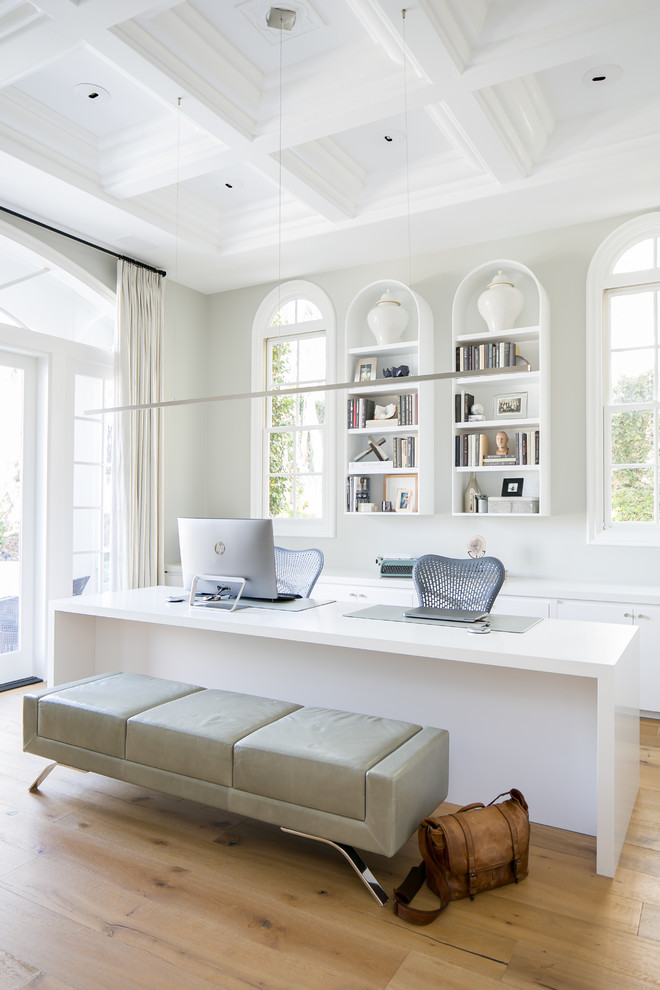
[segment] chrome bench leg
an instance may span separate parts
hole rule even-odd
[[[347,860],[376,900],[382,906],[388,902],[388,896],[360,856],[352,846],[294,830],[286,827],[281,827],[281,831],[297,836],[325,843],[338,850]]]
[[[40,773],[35,780],[29,787],[29,792],[32,792],[38,789],[40,784],[43,782],[56,767],[61,766],[76,770],[82,773],[87,773],[88,771],[55,762],[53,762],[45,767]]]

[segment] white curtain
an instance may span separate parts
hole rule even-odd
[[[142,588],[164,583],[162,505],[162,409],[150,409],[115,414],[115,466],[116,472],[113,545],[113,588]],[[118,362],[116,379],[118,406],[157,402],[162,399],[162,354],[164,279],[159,274],[121,259],[118,264],[117,290]]]

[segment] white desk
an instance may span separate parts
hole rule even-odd
[[[597,872],[611,877],[616,867],[639,785],[639,665],[638,630],[629,626],[547,619],[523,634],[497,633],[477,637],[462,629],[347,617],[351,605],[337,602],[299,613],[258,609],[230,613],[166,603],[173,589],[164,587],[68,598],[51,604],[48,684],[56,684],[111,670],[133,671],[309,704],[372,713],[447,728],[450,733],[449,802],[487,801],[515,786],[527,796],[533,821],[597,836]]]

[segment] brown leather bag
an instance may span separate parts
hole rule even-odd
[[[527,876],[530,828],[527,802],[520,791],[513,789],[498,796],[488,805],[477,803],[466,806],[452,814],[424,819],[418,828],[418,841],[423,862],[411,870],[404,882],[394,892],[394,912],[405,920],[418,925],[430,924],[452,900],[467,897],[473,898],[476,893],[521,880]],[[441,899],[438,909],[426,910],[411,907],[410,903],[426,879],[429,888]],[[508,796],[508,800],[498,803],[499,799]]]

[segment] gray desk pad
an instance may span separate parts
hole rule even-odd
[[[483,625],[480,621],[463,623],[452,621],[406,617],[405,613],[411,606],[374,605],[354,612],[345,613],[346,617],[354,617],[439,626],[470,630]],[[491,631],[498,632],[523,633],[542,620],[538,617],[490,614],[487,621]]]

